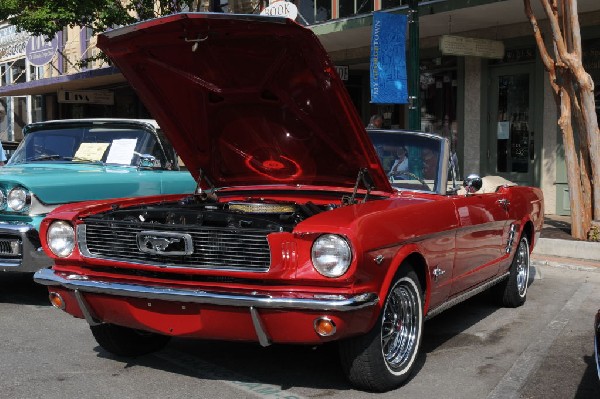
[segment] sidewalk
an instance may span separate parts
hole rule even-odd
[[[576,240],[570,235],[571,221],[570,216],[549,215],[545,215],[544,224],[541,234],[541,238],[535,247],[531,259],[533,264],[542,264],[566,267],[587,270],[591,270],[596,269],[600,272],[600,243]]]

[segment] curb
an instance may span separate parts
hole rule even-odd
[[[536,244],[533,251],[534,255],[576,259],[585,261],[600,262],[600,243],[596,242],[592,242],[560,239],[544,238],[540,238]]]
[[[575,258],[557,257],[547,256],[533,253],[530,258],[531,266],[537,267],[540,266],[547,266],[571,270],[600,273],[600,262],[593,260],[573,259]]]

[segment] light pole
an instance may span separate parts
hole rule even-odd
[[[419,50],[419,23],[418,0],[408,0],[409,8],[408,20],[409,30],[408,72],[409,118],[409,129],[414,130],[421,130],[421,118],[420,95],[420,78],[419,61],[420,57]]]

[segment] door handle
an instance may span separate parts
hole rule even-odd
[[[503,198],[496,201],[496,203],[502,206],[503,206],[506,211],[508,210],[508,206],[510,205],[510,201],[507,199]]]

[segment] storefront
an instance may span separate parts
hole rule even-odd
[[[26,59],[25,54],[26,47],[29,37],[28,33],[18,32],[14,26],[5,25],[0,27],[0,88],[38,79],[41,74],[40,68],[30,65]],[[42,120],[42,100],[40,96],[21,95],[17,96],[4,96],[0,93],[0,139],[4,141],[13,141],[22,139],[22,127],[29,122]]]

